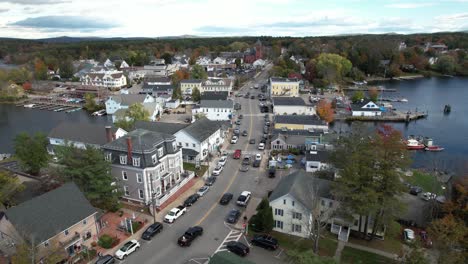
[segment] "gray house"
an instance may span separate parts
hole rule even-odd
[[[161,207],[167,201],[189,181],[193,176],[193,174],[184,173],[182,159],[182,151],[177,145],[175,135],[160,133],[142,129],[137,129],[127,134],[128,135],[124,137],[117,139],[103,146],[102,147],[106,160],[111,161],[111,172],[121,187],[123,192],[123,199],[130,201],[148,205],[154,200],[156,206]]]

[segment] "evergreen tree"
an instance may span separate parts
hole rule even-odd
[[[199,90],[196,86],[194,89],[193,87],[192,94],[192,100],[195,102],[199,102],[201,99],[201,95]]]
[[[33,137],[24,132],[17,135],[14,140],[15,146],[15,152],[20,161],[21,166],[23,166],[27,172],[36,175],[39,173],[41,168],[45,167],[48,163],[49,159],[49,155],[46,148],[48,144],[48,141],[45,135],[41,133],[36,133]]]

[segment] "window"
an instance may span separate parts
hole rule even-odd
[[[302,214],[301,213],[293,212],[293,214],[292,218],[295,219],[302,220]]]
[[[105,158],[105,160],[110,162],[112,157],[112,153],[106,153]]]
[[[292,232],[296,232],[300,233],[301,231],[301,225],[292,224]]]
[[[132,158],[133,164],[133,166],[138,167],[140,166],[140,158],[138,157],[134,157]]]
[[[64,234],[66,237],[69,233],[68,229],[67,228],[64,232]]]
[[[124,180],[128,180],[127,172],[126,171],[122,171],[122,179]]]
[[[172,145],[174,152],[177,148],[177,146],[176,142],[173,142]]]
[[[275,209],[275,215],[283,216],[284,213],[283,209]]]
[[[162,157],[164,153],[163,148],[159,148],[158,151],[158,157]]]
[[[284,222],[275,220],[274,222],[274,226],[277,228],[283,229],[283,223]]]
[[[158,186],[156,189],[156,194],[159,195],[161,194],[161,186]]]
[[[164,172],[165,171],[165,167],[164,163],[161,163],[160,168],[160,172]]]
[[[176,167],[179,166],[180,162],[180,158],[178,157],[176,157],[175,161],[175,165]]]
[[[185,143],[186,147],[188,147],[190,145],[187,143]]]
[[[283,199],[283,204],[286,205],[286,199]]]
[[[124,164],[123,165],[127,164],[127,155],[121,155],[120,158],[120,164]]]
[[[295,206],[295,201],[292,201],[292,206]]]
[[[82,224],[83,222],[83,225],[85,225],[87,224],[87,220],[85,220],[87,219],[83,220]]]
[[[195,149],[196,145],[194,142],[192,145]]]
[[[144,198],[144,194],[143,190],[139,189],[138,191],[139,195],[139,198],[142,199]]]
[[[169,161],[169,168],[174,168],[174,161],[175,160],[171,159]]]
[[[155,153],[153,156],[152,154],[152,160],[153,164],[156,164],[157,162],[157,157]]]
[[[182,146],[182,142],[178,142],[178,144],[181,148]]]
[[[142,182],[142,174],[138,173],[136,173],[137,182],[140,183]]]
[[[124,194],[125,196],[129,196],[130,195],[129,192],[128,186],[124,186]]]

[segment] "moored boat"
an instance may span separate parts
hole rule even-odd
[[[444,149],[443,147],[437,146],[427,146],[429,147],[425,147],[424,150],[429,151],[436,152],[443,151]]]
[[[408,150],[423,150],[426,146],[418,141],[418,140],[411,138],[405,142],[405,143]]]
[[[23,106],[26,108],[32,108],[36,105],[34,104],[27,104]]]

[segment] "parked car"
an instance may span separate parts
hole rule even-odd
[[[423,194],[422,192],[421,198],[426,201],[433,200],[437,198],[437,195],[433,193],[428,192],[424,192]]]
[[[263,248],[271,250],[275,250],[277,249],[279,245],[278,240],[269,235],[263,234],[259,234],[261,235],[255,235],[251,241],[252,245],[258,246]]]
[[[406,226],[415,227],[417,226],[415,222],[416,221],[411,220],[399,219],[396,221],[402,225],[402,226]]]
[[[251,196],[251,192],[247,191],[243,191],[239,197],[238,198],[236,202],[237,205],[246,207],[247,205],[250,200]]]
[[[405,241],[406,242],[410,243],[414,242],[415,238],[415,235],[413,230],[408,228],[403,230],[403,237]]]
[[[247,130],[245,130],[242,132],[242,136],[247,136],[248,135]]]
[[[229,204],[229,203],[232,199],[233,198],[233,194],[231,193],[225,193],[221,198],[219,203],[222,205],[226,205]]]
[[[270,178],[274,178],[276,173],[276,168],[272,166],[272,168],[271,166],[268,170],[268,177]]]
[[[223,166],[217,165],[214,169],[212,173],[214,176],[219,176],[223,169]]]
[[[182,247],[189,247],[193,241],[194,240],[199,236],[202,236],[203,232],[203,228],[199,226],[195,226],[190,228],[178,239],[178,245]]]
[[[163,230],[163,226],[162,223],[157,222],[152,224],[143,232],[143,233],[141,237],[144,240],[151,240],[155,235],[159,233]]]
[[[420,232],[421,239],[425,247],[432,247],[432,241],[429,237],[426,231],[423,230],[421,231]]]
[[[205,195],[209,190],[209,186],[205,186],[207,185],[203,186],[198,190],[197,194],[201,197]]]
[[[262,158],[261,154],[258,154],[258,152],[255,156],[255,160],[260,160],[260,162]]]
[[[267,121],[265,122],[265,126],[270,127],[270,123],[271,122]]]
[[[166,215],[163,222],[172,223],[185,213],[187,209],[186,208],[186,207],[182,205],[175,208],[172,208]]]
[[[255,99],[255,96],[253,95],[249,98],[251,99]]]
[[[238,140],[238,137],[237,136],[233,136],[231,139],[231,144],[236,144]]]
[[[254,139],[250,139],[249,142],[249,144],[255,144],[256,140]]]
[[[261,163],[261,161],[259,160],[255,160],[252,165],[254,167],[260,167]]]
[[[238,117],[238,119],[243,119],[243,115],[241,113]]]
[[[235,135],[239,135],[240,133],[240,131],[237,127],[236,130],[235,128],[233,132],[234,134]]]
[[[200,196],[196,193],[191,195],[184,201],[183,205],[187,207],[191,206],[198,200]]]
[[[211,186],[215,183],[216,179],[217,178],[212,176],[210,177],[209,177],[206,179],[205,184],[207,186]]]
[[[122,246],[115,254],[115,256],[116,258],[121,260],[126,258],[126,257],[140,248],[140,244],[136,239],[129,241]]]
[[[240,242],[236,241],[230,241],[226,244],[226,248],[230,251],[235,254],[243,257],[249,254],[250,250],[248,246]]]
[[[238,220],[241,214],[241,212],[237,209],[232,209],[228,214],[226,218],[226,222],[233,224],[235,224]]]
[[[265,144],[266,143],[263,142],[259,143],[258,148],[258,150],[264,150],[265,148]]]
[[[234,151],[233,158],[236,159],[240,159],[242,151],[239,149],[238,149]]]
[[[227,161],[227,156],[222,156],[218,162],[217,165],[220,166],[225,166],[225,165]]]
[[[111,255],[108,254],[108,255],[101,256],[95,263],[96,264],[114,264],[115,262],[115,258]]]
[[[250,165],[250,159],[251,161],[250,156],[244,156],[243,160],[242,161],[242,165]]]
[[[409,193],[413,195],[417,195],[422,192],[422,188],[417,186],[413,186],[410,188],[410,192]]]
[[[239,170],[242,172],[247,172],[249,170],[249,166],[247,165],[242,165]]]
[[[241,125],[241,121],[239,120],[237,120],[236,123],[236,125]]]

